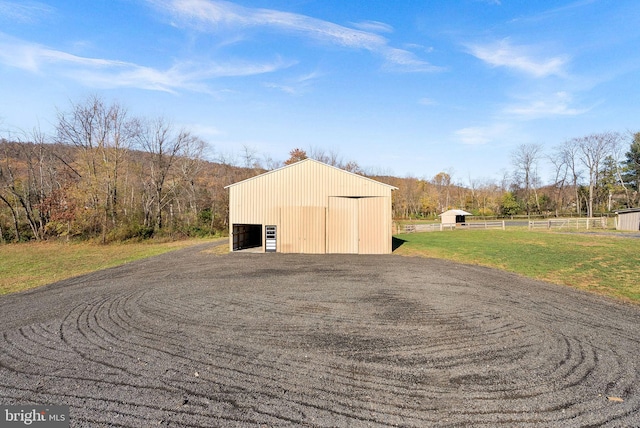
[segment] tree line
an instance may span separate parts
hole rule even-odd
[[[55,238],[93,239],[107,242],[155,236],[185,236],[223,234],[228,230],[228,194],[224,186],[308,157],[396,186],[398,190],[393,193],[393,214],[395,218],[433,218],[449,208],[465,209],[477,216],[494,217],[524,215],[562,216],[567,215],[590,216],[640,204],[640,134],[600,133],[568,140],[546,153],[541,145],[523,143],[512,152],[510,170],[505,171],[501,180],[456,180],[453,171],[441,171],[430,179],[409,177],[401,178],[382,172],[365,171],[354,161],[344,161],[338,153],[315,148],[292,150],[284,163],[262,156],[245,145],[237,155],[217,155],[214,161],[206,160],[207,143],[187,129],[178,128],[165,118],[142,118],[131,115],[121,104],[106,102],[98,96],[92,96],[58,112],[54,135],[46,135],[38,129],[17,138],[0,138],[0,243]],[[554,175],[545,185],[538,171],[545,164]]]
[[[93,96],[81,102],[72,104],[70,110],[58,112],[54,135],[48,136],[37,130],[12,141],[3,138],[0,142],[0,238],[1,242],[45,239],[56,237],[95,239],[106,242],[149,237],[153,235],[205,235],[214,234],[227,228],[228,198],[224,186],[251,176],[255,171],[223,162],[211,163],[204,160],[205,142],[188,130],[176,127],[166,118],[149,119],[134,117],[119,103],[107,103],[99,97]]]
[[[512,151],[510,168],[504,171],[501,180],[481,180],[470,178],[465,184],[455,180],[452,172],[440,172],[430,179],[392,178],[386,182],[400,188],[394,195],[394,216],[401,218],[434,218],[446,209],[455,208],[467,210],[476,216],[493,217],[507,217],[516,215],[561,216],[591,216],[606,214],[618,209],[640,206],[640,133],[629,133],[603,132],[570,139],[546,152],[540,144],[521,144]],[[545,166],[552,176],[545,184],[539,170]]]

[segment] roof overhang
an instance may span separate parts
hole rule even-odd
[[[636,208],[631,208],[620,210],[613,211],[617,214],[624,214],[629,213],[640,212],[640,207]]]

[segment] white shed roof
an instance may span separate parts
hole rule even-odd
[[[640,207],[638,208],[631,208],[619,210],[615,211],[616,214],[624,214],[631,213],[640,212]]]
[[[464,216],[468,215],[470,216],[474,215],[470,213],[462,210],[457,209],[454,209],[443,212],[438,216],[447,215],[462,215]]]

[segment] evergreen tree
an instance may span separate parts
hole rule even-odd
[[[640,196],[639,197],[640,189],[640,132],[634,134],[634,138],[626,155],[624,180],[635,193],[633,202],[636,206],[639,202]]]

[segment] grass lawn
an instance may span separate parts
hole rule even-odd
[[[447,259],[461,262],[498,268],[533,278],[584,289],[598,293],[640,303],[640,239],[617,236],[604,236],[589,234],[526,231],[528,230],[455,230],[457,231],[407,234],[398,234],[395,238],[406,241],[393,252],[400,255],[414,255]]]
[[[70,243],[52,242],[30,243],[0,245],[0,295],[20,291],[98,270],[123,264],[132,261],[164,253],[192,245],[208,242],[212,240],[192,239],[183,241],[167,242],[156,242],[152,241],[137,243],[130,243],[103,245],[88,243]]]

